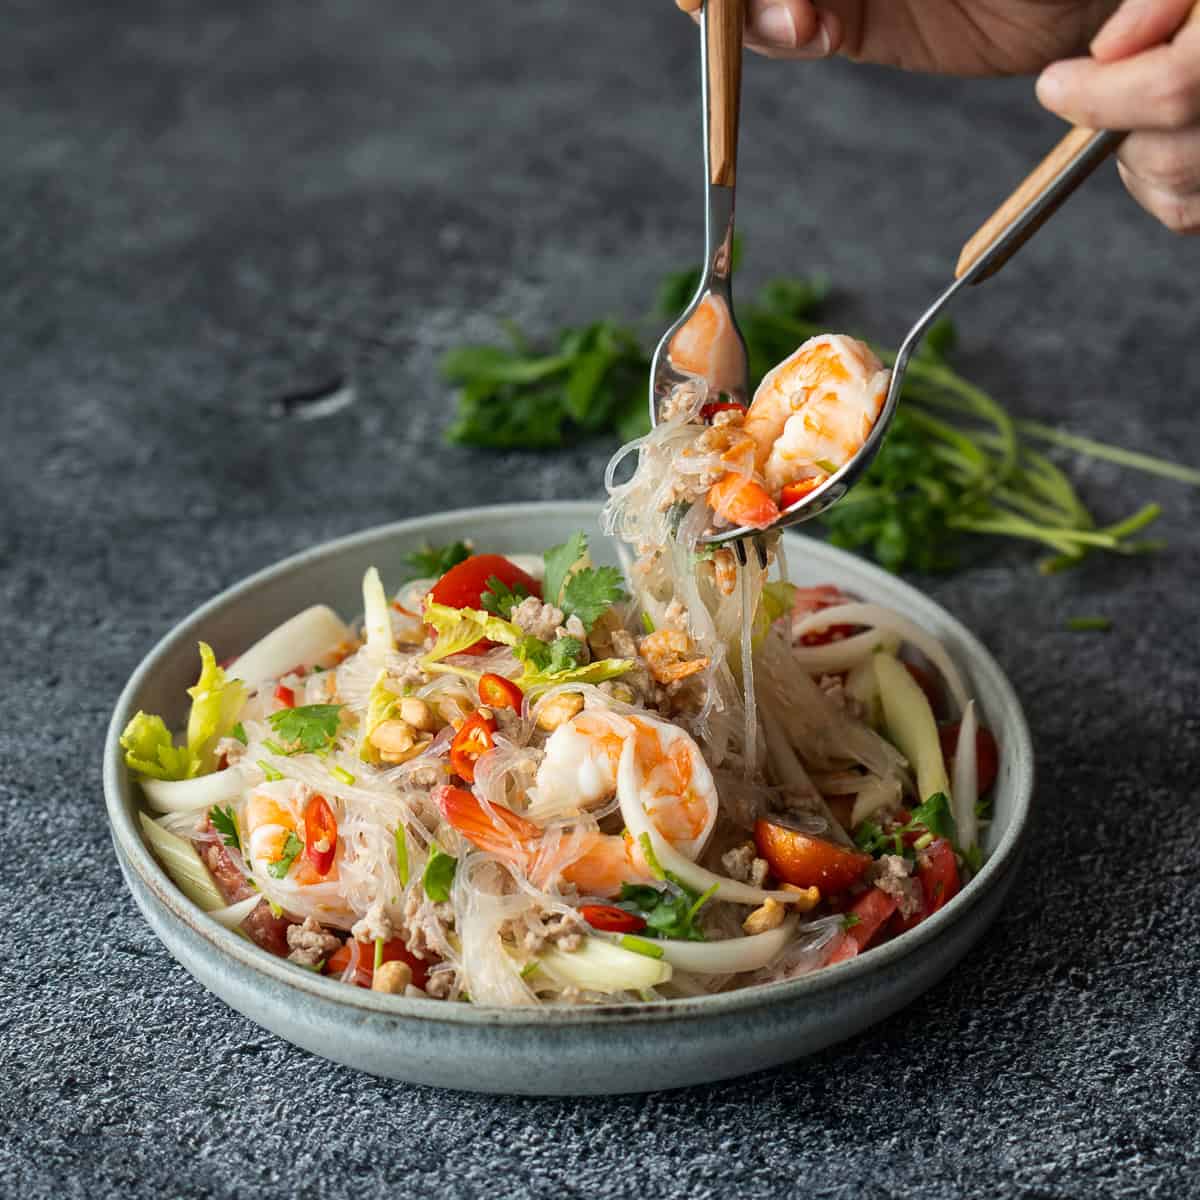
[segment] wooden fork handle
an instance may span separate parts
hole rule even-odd
[[[1040,208],[1019,231],[1015,231],[1004,246],[972,282],[981,282],[998,272],[1092,173],[1116,151],[1124,137],[1121,133],[1106,133],[1076,126],[1059,143],[980,228],[963,247],[955,272],[956,278],[961,278],[986,256],[1011,229],[1041,204]],[[1200,0],[1196,1],[1183,24],[1187,25],[1200,20]]]
[[[737,149],[742,70],[745,0],[705,0],[704,18],[708,101],[708,145],[710,183],[733,188],[736,180]]]

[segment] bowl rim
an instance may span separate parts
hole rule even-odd
[[[790,530],[786,537],[804,542],[835,571],[842,563],[886,590],[900,590],[915,609],[931,609],[960,646],[958,657],[967,661],[971,675],[986,675],[1016,736],[1006,740],[1000,752],[1012,762],[1012,816],[997,845],[980,870],[950,903],[913,929],[863,955],[795,979],[750,986],[706,996],[664,1000],[653,1004],[621,1003],[579,1007],[503,1008],[379,994],[299,969],[219,925],[179,891],[144,842],[135,814],[143,810],[120,752],[119,737],[134,709],[134,698],[184,634],[212,614],[260,587],[324,557],[374,542],[487,520],[575,516],[594,525],[602,505],[594,501],[541,501],[455,509],[379,525],[308,548],[261,569],[219,592],[173,625],[139,662],[119,695],[104,739],[103,786],[110,829],[118,854],[168,913],[204,939],[212,953],[227,956],[243,967],[351,1012],[412,1020],[525,1027],[650,1022],[723,1016],[815,995],[852,984],[917,953],[962,919],[1015,867],[1028,824],[1034,785],[1033,745],[1022,706],[1002,669],[982,643],[950,612],[904,580],[845,551]]]

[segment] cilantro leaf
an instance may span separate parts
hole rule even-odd
[[[543,585],[543,597],[546,602],[555,605],[559,604],[564,585],[571,570],[584,559],[588,551],[587,537],[583,532],[577,531],[563,544],[547,550],[543,555],[545,566]]]
[[[518,660],[540,672],[544,672],[550,669],[552,654],[551,646],[546,642],[531,636],[526,636],[513,647],[513,651]]]
[[[623,884],[620,893],[620,906],[643,917],[647,924],[642,936],[698,941],[705,941],[704,935],[695,923],[698,914],[715,889],[700,895],[675,880],[667,880],[663,889],[647,885]]]
[[[209,810],[209,818],[214,829],[220,834],[225,845],[240,851],[241,845],[236,816],[231,805],[223,809],[215,806]]]
[[[549,661],[547,669],[552,672],[569,671],[579,666],[585,661],[586,653],[584,645],[579,639],[567,636],[558,639],[550,645]]]
[[[841,927],[844,931],[848,930],[861,923],[862,918],[857,914],[851,913],[847,913],[843,915],[841,922]]]
[[[948,798],[945,793],[939,792],[931,796],[922,804],[912,810],[909,825],[912,829],[923,828],[936,836],[947,838],[953,842],[956,835],[956,829]]]
[[[290,753],[306,752],[315,753],[330,749],[337,734],[342,706],[335,704],[301,706],[289,709],[282,709],[269,715],[267,720],[278,735],[291,745]]]
[[[578,616],[585,628],[590,631],[595,622],[613,605],[627,598],[621,571],[614,567],[606,566],[597,568],[585,568],[572,575],[567,581],[562,593],[561,606],[566,616]]]
[[[864,821],[855,832],[855,842],[859,849],[874,855],[885,853],[903,854],[906,850],[904,839],[906,835],[917,833],[946,838],[954,845],[956,837],[956,826],[951,812],[949,798],[939,791],[911,811],[909,820],[903,824],[894,824],[886,830],[878,823],[871,821]]]
[[[456,541],[444,546],[434,546],[427,543],[420,549],[404,556],[404,562],[410,568],[407,578],[439,578],[454,566],[468,558],[473,553],[468,542]]]
[[[498,577],[493,575],[487,580],[486,589],[481,595],[480,605],[483,610],[505,619],[511,619],[512,609],[529,596],[528,591],[519,582],[514,590],[505,585]]]
[[[445,853],[435,844],[431,844],[428,858],[422,877],[422,886],[428,898],[436,903],[449,901],[450,888],[454,878],[458,862],[457,858]]]
[[[282,853],[279,859],[269,864],[267,868],[268,874],[275,879],[282,879],[286,877],[294,861],[304,849],[304,845],[294,832],[289,832],[284,844]]]

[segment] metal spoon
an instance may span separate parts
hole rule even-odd
[[[750,399],[746,344],[734,316],[731,285],[737,147],[745,0],[705,0],[700,21],[706,205],[706,259],[700,285],[688,307],[664,335],[654,353],[650,374],[650,411],[652,424],[658,423],[664,402],[679,384],[705,387],[710,397],[724,393],[745,407]]]
[[[785,510],[770,528],[772,532],[813,519],[841,500],[869,467],[881,445],[897,409],[907,367],[920,342],[951,300],[965,287],[977,285],[994,276],[1052,216],[1068,198],[1120,145],[1128,133],[1076,127],[1055,147],[966,243],[956,265],[955,278],[908,332],[897,355],[886,400],[874,428],[857,454],[813,491]],[[742,527],[718,532],[703,540],[715,544],[735,542],[740,560],[746,559],[742,539],[760,537],[764,531]],[[1200,20],[1199,0],[1183,24]]]

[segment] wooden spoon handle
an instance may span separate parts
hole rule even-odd
[[[1068,133],[967,242],[963,248],[955,270],[955,278],[961,278],[995,248],[997,252],[972,282],[978,283],[998,272],[1092,173],[1116,151],[1124,137],[1123,133],[1097,131],[1083,127],[1077,127]],[[1196,1],[1183,25],[1200,20],[1200,0]],[[997,245],[1005,237],[1004,247]]]
[[[705,0],[704,16],[708,99],[708,144],[710,183],[731,188],[735,185],[741,82],[745,0]]]

